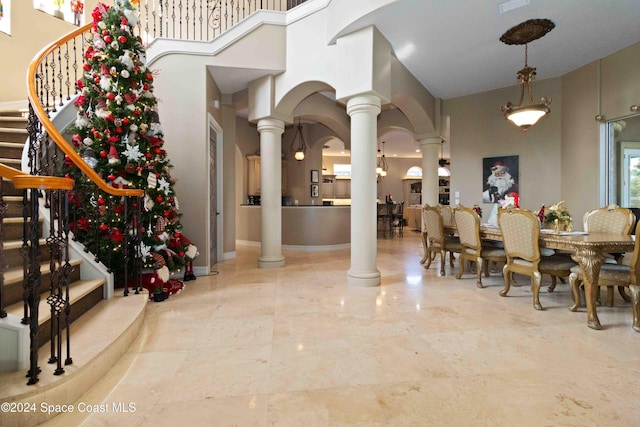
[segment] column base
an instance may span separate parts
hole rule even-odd
[[[258,261],[258,267],[266,269],[271,268],[279,268],[285,266],[285,259],[282,255],[282,257],[260,257]]]
[[[355,273],[350,270],[347,274],[347,284],[367,287],[380,286],[381,282],[381,275],[379,270],[373,273]]]

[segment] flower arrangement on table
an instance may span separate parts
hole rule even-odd
[[[544,215],[546,224],[552,224],[555,232],[564,231],[571,231],[572,225],[572,219],[571,215],[568,210],[564,205],[564,201],[559,202],[559,203],[549,206],[545,211]]]
[[[474,204],[472,208],[473,211],[481,218],[482,218],[482,209],[478,204]]]

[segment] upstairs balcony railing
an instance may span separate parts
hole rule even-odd
[[[138,16],[137,29],[144,42],[148,42],[157,37],[183,40],[210,41],[248,16],[258,10],[287,11],[303,3],[308,0],[140,0],[138,7]]]

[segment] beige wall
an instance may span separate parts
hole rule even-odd
[[[27,101],[26,75],[29,64],[36,54],[53,41],[77,28],[71,24],[35,9],[31,0],[14,0],[11,4],[11,36],[0,32],[0,52],[2,52],[3,64],[0,68],[0,103],[6,102]],[[85,23],[97,4],[99,0],[85,0]],[[104,0],[102,3],[111,4],[110,0]],[[8,67],[8,58],[12,59]]]
[[[530,209],[538,209],[543,203],[547,205],[559,202],[562,198],[561,187],[562,170],[561,145],[561,124],[563,97],[560,79],[550,79],[535,82],[533,86],[534,96],[538,98],[545,96],[552,98],[551,114],[526,132],[523,131],[504,119],[499,107],[508,101],[517,102],[519,94],[517,86],[448,100],[444,102],[444,114],[451,116],[450,150],[451,154],[451,204],[455,202],[454,198],[455,192],[460,192],[460,203],[468,207],[479,203],[485,211],[490,211],[493,205],[481,203],[484,179],[482,168],[483,157],[519,156],[519,174],[521,206]]]

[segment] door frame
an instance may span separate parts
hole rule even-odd
[[[218,263],[223,260],[223,247],[224,237],[223,226],[224,222],[223,195],[223,161],[222,157],[223,137],[223,132],[222,128],[211,114],[208,113],[207,144],[207,153],[210,153],[210,145],[212,133],[215,133],[216,149],[216,163],[215,167],[216,179],[216,205],[217,209],[216,222],[216,258]],[[209,253],[211,245],[209,240],[211,231],[210,217],[206,224],[207,246],[207,260],[208,270],[211,271],[213,267],[210,263],[211,257]],[[207,196],[207,216],[209,217],[211,210],[210,198]],[[211,193],[211,186],[209,176],[207,179],[207,194]]]

